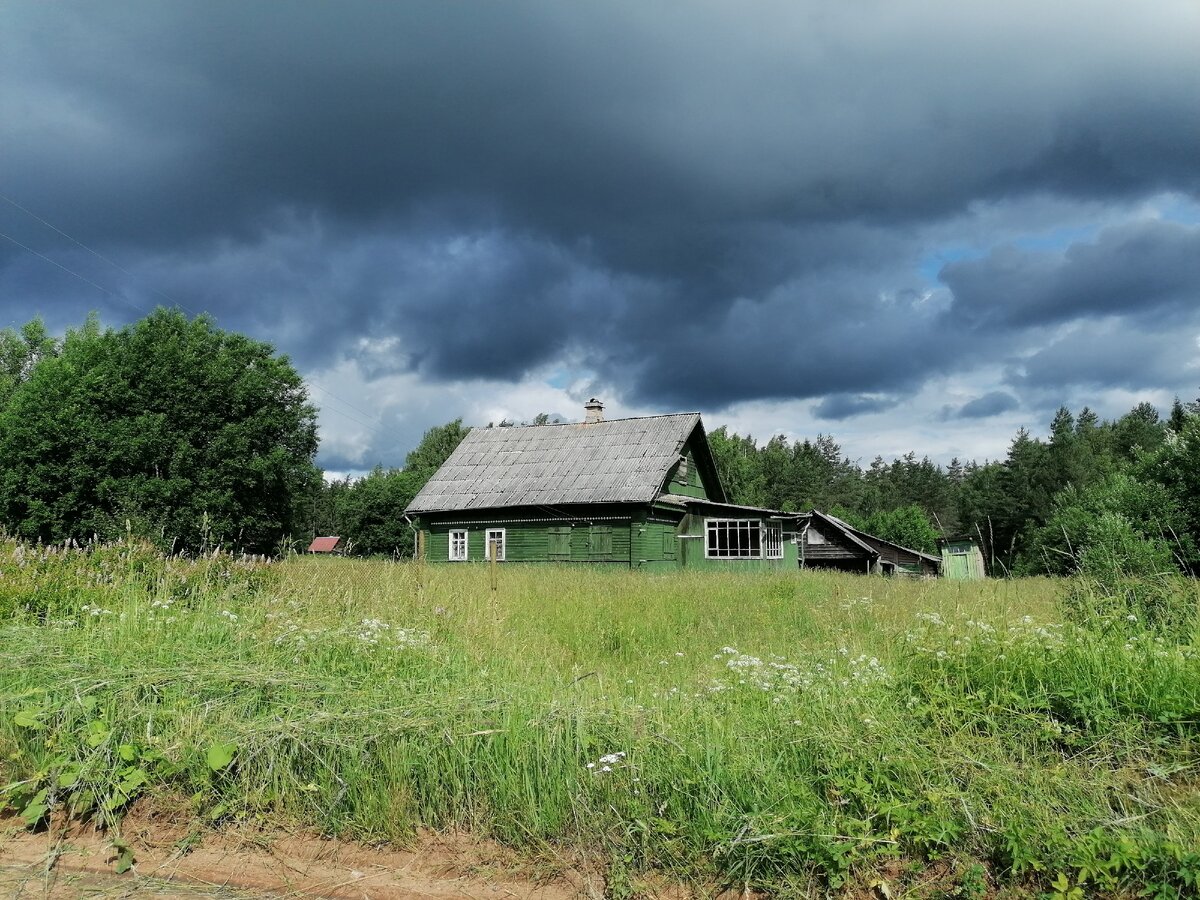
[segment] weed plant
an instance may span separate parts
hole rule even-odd
[[[0,791],[13,812],[36,826],[57,809],[116,825],[125,806],[148,793],[189,800],[199,821],[245,819],[302,824],[357,839],[405,841],[420,827],[470,830],[536,854],[567,851],[607,866],[613,894],[633,893],[641,873],[793,894],[821,893],[853,883],[897,890],[916,883],[935,860],[944,896],[981,896],[997,884],[1014,893],[1196,895],[1200,888],[1200,796],[1196,784],[1200,714],[1200,656],[1194,646],[1149,630],[1102,630],[1059,621],[1060,584],[1049,580],[932,582],[809,573],[652,575],[592,567],[502,565],[494,592],[487,568],[303,558],[272,564],[227,558],[163,559],[136,545],[55,551],[0,544]]]

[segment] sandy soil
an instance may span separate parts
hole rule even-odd
[[[602,897],[603,885],[565,865],[549,865],[544,875],[521,866],[516,857],[497,846],[460,835],[421,834],[412,850],[365,846],[299,833],[271,833],[245,828],[196,835],[168,812],[139,809],[127,816],[121,831],[137,857],[130,873],[114,875],[115,854],[109,836],[88,826],[59,826],[39,834],[26,833],[11,822],[0,822],[0,896],[16,898],[189,898],[313,897],[361,900],[398,900],[412,898],[506,898],[553,900]]]

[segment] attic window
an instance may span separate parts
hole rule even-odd
[[[763,557],[763,526],[761,521],[756,519],[706,519],[706,557],[717,559],[747,559]]]
[[[680,461],[677,467],[674,480],[678,483],[685,485],[688,484],[689,476],[689,461],[687,455],[680,456]]]

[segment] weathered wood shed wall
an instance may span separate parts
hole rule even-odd
[[[862,573],[875,573],[935,577],[939,574],[940,561],[937,557],[884,540],[854,527],[834,516],[814,510],[804,516],[801,561],[802,567],[822,567]]]

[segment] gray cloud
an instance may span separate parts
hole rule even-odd
[[[891,396],[877,396],[858,394],[830,394],[812,407],[812,413],[817,419],[838,421],[861,415],[880,411],[895,406],[898,398]]]
[[[947,264],[939,275],[955,296],[952,313],[956,321],[974,328],[1016,328],[1055,324],[1072,319],[1113,315],[1156,316],[1179,310],[1194,311],[1200,298],[1200,227],[1149,219],[1102,231],[1094,241],[1076,243],[1059,252],[1026,251],[1004,246],[982,259]]]
[[[1192,329],[1171,334],[1143,330],[1127,325],[1085,324],[1008,367],[1006,381],[1018,387],[1033,388],[1052,394],[1061,394],[1072,388],[1120,388],[1130,391],[1200,381],[1200,350],[1197,346],[1200,324],[1194,316]]]
[[[119,322],[158,302],[176,302],[273,342],[310,370],[354,360],[369,379],[410,372],[428,383],[516,379],[549,364],[575,365],[645,406],[719,408],[749,400],[813,399],[815,415],[836,419],[870,411],[871,397],[903,396],[934,378],[1008,360],[1019,388],[1074,384],[1083,351],[1048,350],[1047,328],[1118,315],[1138,320],[1148,345],[1196,323],[1200,226],[1138,217],[1139,205],[1166,191],[1193,205],[1200,197],[1200,119],[1192,114],[1200,57],[1195,21],[1183,5],[1057,4],[859,6],[779,2],[737,8],[706,2],[675,8],[624,2],[597,4],[295,4],[286,11],[243,3],[9,4],[0,45],[0,128],[7,194],[123,266],[122,273],[0,201],[0,229],[109,290],[107,294],[0,239],[0,325],[41,311],[54,326],[76,323],[92,308]],[[1025,228],[1043,233],[1088,219],[1109,224],[1094,236],[1036,250],[1003,248]],[[1105,385],[1175,386],[1182,376],[1151,365],[1141,380],[1116,364],[1087,369]],[[935,285],[916,266],[968,231],[972,258],[945,264]]]
[[[941,415],[942,420],[961,419],[971,420],[990,417],[1014,410],[1019,407],[1019,402],[1015,396],[1005,391],[992,391],[965,403],[956,408],[949,406],[943,408]]]

